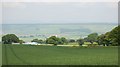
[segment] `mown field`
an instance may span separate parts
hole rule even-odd
[[[0,43],[0,67],[2,64],[2,45]]]
[[[3,50],[2,54],[3,58],[3,64],[6,65],[4,64],[15,65],[118,65],[118,48],[116,47],[66,47],[50,46],[34,46],[30,45],[32,46],[24,45],[3,45]]]

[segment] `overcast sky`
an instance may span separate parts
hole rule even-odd
[[[88,1],[84,2],[5,2],[6,0],[1,4],[3,4],[2,8],[3,13],[2,14],[3,24],[21,24],[42,23],[117,23],[118,21],[118,7],[117,2],[112,2],[114,0],[109,0],[110,2],[103,2],[86,2]],[[15,1],[16,0],[13,0],[10,1]]]

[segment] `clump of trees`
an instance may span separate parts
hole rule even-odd
[[[96,44],[94,45],[100,44],[98,45],[108,46],[112,45],[110,46],[119,46],[120,42],[119,44],[120,40],[119,36],[120,38],[120,32],[119,34],[120,30],[120,25],[114,28],[114,29],[110,31],[105,33],[105,34],[98,35],[97,33],[93,33],[89,34],[86,38],[81,38],[77,40],[71,39],[69,39],[69,40],[64,37],[59,38],[61,37],[52,36],[48,38],[44,41],[40,39],[34,39],[30,42],[35,42],[39,43],[43,44],[41,43],[52,44],[56,45],[61,44],[66,44],[71,43],[78,42],[78,43],[81,47],[85,42],[89,42],[90,44],[89,43],[90,46]],[[7,34],[8,35],[4,35],[2,38],[2,43],[5,44],[20,43],[21,44],[25,42],[23,40],[19,40],[19,38],[14,34]]]
[[[63,45],[64,44],[68,44],[68,40],[64,37],[59,38],[61,39]]]
[[[89,46],[94,46],[98,44],[96,43],[98,40],[98,34],[96,33],[92,33],[90,34],[85,38],[81,38],[77,40],[78,44],[81,46],[84,44],[88,45]],[[86,43],[87,43],[88,44],[86,44]]]
[[[5,44],[10,44],[15,43],[19,43],[19,38],[14,34],[6,34],[8,35],[4,35],[2,38],[2,43]]]
[[[30,42],[36,42],[42,44],[44,43],[44,41],[40,39],[34,39]]]
[[[89,36],[83,39],[87,42],[91,42],[89,43],[93,44],[93,42],[97,42],[98,34],[96,33],[92,33],[88,35]]]
[[[108,46],[110,45],[110,41],[108,37],[109,32],[105,33],[107,34],[102,34],[99,36],[98,37],[98,43],[99,45]]]
[[[104,45],[109,46],[110,45],[115,46],[119,46],[120,42],[120,37],[119,39],[120,35],[120,32],[119,34],[120,30],[120,25],[116,27],[111,31],[101,35],[98,37],[98,43],[103,45],[106,46]]]
[[[6,44],[19,43],[21,44],[26,43],[22,40],[18,40],[20,39],[14,34],[6,34],[8,35],[4,35],[2,38],[2,43],[5,44]]]
[[[92,45],[96,43],[100,44],[98,45],[109,46],[119,46],[120,42],[119,44],[120,40],[119,36],[120,38],[120,32],[119,34],[120,30],[120,25],[114,28],[114,29],[109,32],[107,32],[104,34],[98,35],[97,33],[93,33],[89,34],[86,38],[82,39],[78,39],[77,41],[79,45],[83,45],[85,41],[86,42],[90,42],[91,44]]]
[[[81,46],[84,44],[85,40],[81,38],[77,40],[78,44]]]
[[[54,36],[52,36],[46,39],[46,41],[47,44],[52,44],[56,45],[61,44],[66,44],[67,43],[67,39],[63,37],[61,38]]]
[[[111,31],[110,32],[108,36],[109,40],[110,40],[112,45],[114,45],[119,46],[120,44],[120,25],[116,27]]]
[[[68,42],[70,43],[72,43],[77,42],[73,39],[69,39]]]

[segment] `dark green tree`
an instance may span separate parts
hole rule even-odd
[[[98,43],[103,45],[106,46],[104,45],[108,46],[110,45],[113,46],[119,46],[120,42],[120,37],[119,39],[120,35],[120,32],[119,34],[120,30],[120,26],[115,27],[112,31],[111,29],[111,31],[101,35],[98,37]]]
[[[19,40],[20,45],[21,44],[26,43],[22,40]]]
[[[108,38],[111,42],[111,45],[115,46],[119,46],[120,42],[120,25],[119,25],[116,27],[111,31],[110,32],[108,36]]]
[[[110,44],[110,39],[109,41],[108,36],[109,32],[105,34],[100,34],[102,35],[98,36],[98,44],[101,45],[106,46],[104,45],[109,46]]]
[[[47,45],[48,44],[55,44],[53,45],[63,44],[62,40],[59,38],[55,36],[52,36],[48,38],[46,40]]]
[[[80,46],[82,46],[84,43],[84,39],[78,39],[77,41]]]
[[[69,42],[70,43],[72,43],[76,41],[74,39],[70,39]]]
[[[30,42],[38,42],[38,39],[34,39]]]
[[[34,42],[41,43],[41,44],[45,42],[44,41],[40,39],[41,40],[37,39],[34,39],[30,42]]]
[[[97,42],[98,34],[96,33],[91,33],[91,35],[90,33],[86,39],[85,37],[85,41],[90,42],[91,42],[92,45],[94,43],[92,42]]]
[[[15,43],[19,43],[19,38],[14,34],[6,34],[8,35],[4,35],[2,38],[2,43],[5,44],[12,44],[12,42]]]
[[[66,38],[65,37],[61,37],[61,40],[63,44],[67,44],[68,42]]]

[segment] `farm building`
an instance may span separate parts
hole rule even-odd
[[[22,44],[29,45],[38,45],[38,43],[36,42],[27,42]]]
[[[21,44],[19,43],[11,43],[14,44]]]

